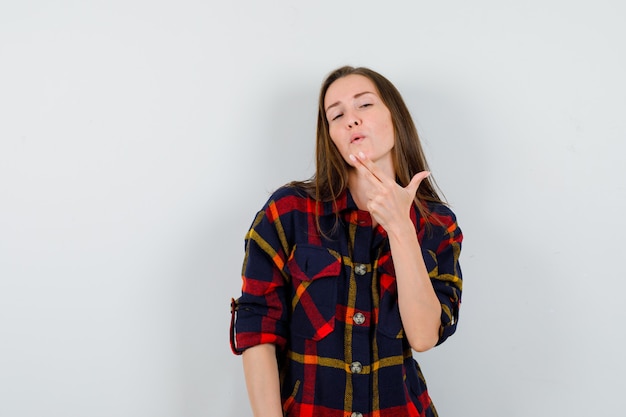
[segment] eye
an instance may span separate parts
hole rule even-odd
[[[364,108],[372,106],[372,104],[370,103],[365,103],[359,106],[360,108]]]
[[[341,114],[338,114],[333,117],[332,117],[331,121],[332,121],[336,120],[342,116],[344,115],[340,113]]]

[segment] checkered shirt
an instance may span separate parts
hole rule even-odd
[[[242,273],[243,285],[241,297],[231,303],[231,346],[236,355],[257,344],[270,343],[277,345],[282,400],[285,417],[394,417],[437,416],[436,411],[428,393],[425,381],[404,333],[399,312],[394,269],[387,234],[381,226],[373,227],[370,213],[358,209],[349,192],[344,192],[335,203],[318,203],[296,187],[285,186],[274,193],[255,219],[246,237],[246,250]],[[461,299],[462,281],[459,263],[462,235],[452,211],[442,204],[429,204],[430,218],[424,219],[414,205],[411,210],[411,218],[415,224],[423,258],[442,308],[438,345],[455,332]],[[319,234],[316,223],[316,205],[319,212],[319,222],[325,234]]]

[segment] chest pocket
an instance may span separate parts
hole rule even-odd
[[[287,262],[287,269],[292,278],[292,294],[291,307],[292,311],[291,326],[292,334],[317,341],[322,339],[332,332],[335,326],[335,316],[336,310],[338,277],[341,272],[341,258],[340,254],[332,250],[313,245],[300,244],[295,246]]]

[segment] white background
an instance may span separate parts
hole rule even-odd
[[[285,182],[312,175],[316,103],[319,85],[329,71],[343,64],[366,65],[386,75],[402,92],[416,120],[435,177],[458,216],[466,238],[462,255],[465,289],[459,329],[444,345],[418,357],[441,416],[563,416],[618,415],[623,408],[624,347],[624,283],[626,84],[626,7],[621,0],[433,1],[150,1],[1,1],[0,6],[0,415],[8,417],[143,417],[250,416],[239,358],[228,349],[229,299],[239,294],[244,233],[270,192]]]

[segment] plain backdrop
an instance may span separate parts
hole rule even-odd
[[[484,417],[617,415],[622,412],[625,338],[624,283],[626,87],[626,4],[620,0],[434,1],[294,1],[2,0],[0,7],[0,415],[8,417],[250,417],[240,359],[231,354],[228,339],[230,297],[239,295],[244,234],[271,191],[288,181],[312,175],[318,87],[328,71],[345,64],[369,66],[387,76],[402,93],[417,123],[434,176],[457,215],[466,237],[461,259],[466,284],[458,333],[437,349],[417,355],[441,417],[479,416]]]

